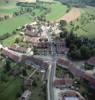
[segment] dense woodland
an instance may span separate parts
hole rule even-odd
[[[65,38],[67,48],[68,47],[69,48],[68,57],[73,60],[85,60],[93,56],[95,56],[95,38],[91,39],[90,39],[87,37],[80,36],[80,37],[75,34],[74,33],[73,31],[69,32],[68,33],[68,29],[67,31],[64,27],[66,24],[66,22],[64,21],[60,21],[60,28],[62,31],[60,34],[60,38]]]

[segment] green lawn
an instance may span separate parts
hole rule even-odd
[[[0,92],[0,100],[17,100],[16,97],[17,91],[18,93],[21,89],[22,80],[18,78],[17,79],[11,78],[7,78],[11,80],[8,81],[8,83],[2,83],[1,81],[0,86],[0,90],[3,90],[1,91]]]
[[[86,6],[88,7],[84,8],[80,8],[81,10],[81,17],[79,18],[80,19],[73,22],[73,26],[69,24],[68,26],[67,24],[67,29],[70,30],[73,28],[74,25],[74,27],[78,25],[80,28],[77,30],[73,32],[79,36],[85,36],[91,38],[95,38],[95,20],[93,20],[91,21],[90,19],[92,15],[95,19],[95,7]]]
[[[11,32],[20,26],[21,26],[27,23],[31,23],[32,21],[32,17],[31,19],[28,15],[24,15],[22,16],[18,16],[4,21],[0,22],[0,35],[2,35],[7,32]]]
[[[57,66],[56,71],[56,77],[61,78],[63,77],[64,73],[64,69],[59,66]]]
[[[2,1],[1,3],[0,1],[0,13],[3,14],[11,14],[19,9],[18,8],[16,5],[16,2],[12,2],[6,3]],[[5,8],[4,9],[4,7],[5,7]]]
[[[2,41],[2,44],[5,46],[12,46],[10,45],[14,44],[16,38],[20,38],[20,36],[18,35],[14,35]]]
[[[47,92],[42,90],[42,86],[44,85],[42,80],[41,79],[42,76],[41,73],[36,72],[33,76],[33,80],[34,78],[36,80],[37,86],[35,87],[36,86],[32,86],[32,90],[31,88],[32,94],[30,100],[46,100],[44,96],[44,95],[48,95],[45,93]]]
[[[78,29],[76,32],[79,36],[83,36],[81,35],[86,36],[90,38],[95,38],[95,22],[91,22],[93,23],[90,23],[86,25],[82,28]]]
[[[0,13],[3,14],[12,14],[19,9],[15,8],[12,8],[14,9],[0,9]]]
[[[49,7],[51,8],[51,12],[47,15],[47,19],[50,20],[55,20],[63,16],[66,12],[68,8],[67,6],[62,4],[58,2],[54,2],[56,3],[50,5]]]

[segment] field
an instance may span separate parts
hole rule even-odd
[[[66,12],[68,8],[68,7],[58,2],[57,2],[53,4],[51,6],[50,4],[51,12],[47,15],[47,19],[53,21],[51,20],[56,20],[63,16]]]
[[[0,100],[16,100],[17,91],[18,93],[21,89],[22,80],[18,78],[17,79],[11,78],[13,77],[8,77],[9,81],[6,83],[4,83],[0,82]]]
[[[3,2],[0,2],[0,14],[11,14],[19,9],[17,8],[19,7],[17,7],[15,2],[11,2],[7,3]]]
[[[2,35],[6,33],[7,32],[11,32],[20,26],[26,24],[27,23],[31,23],[31,21],[33,21],[31,17],[30,19],[30,14],[26,14],[21,16],[20,16],[9,19],[4,21],[0,22],[0,35]],[[60,4],[62,3],[57,2],[56,3],[49,5],[50,4],[46,4],[46,6],[51,8],[51,12],[46,16],[47,18],[47,20],[55,20],[59,18],[65,14],[67,9],[68,9],[67,6]],[[12,9],[8,8],[10,9],[2,9],[4,10],[0,9],[0,12],[4,14],[7,13],[11,14],[11,13],[15,11],[15,9],[18,9],[16,8]],[[36,16],[41,15],[41,13],[44,13],[42,12],[38,9],[35,9],[34,11],[36,14]],[[4,7],[4,4],[1,5],[3,6],[0,6],[1,7],[5,8]],[[9,4],[8,6],[11,5],[13,4]],[[15,4],[12,5],[14,5],[15,8]]]
[[[92,7],[88,6],[84,8],[80,8],[81,12],[81,17],[77,20],[73,22],[73,25],[70,24],[72,23],[68,24],[67,29],[70,30],[73,28],[74,29],[74,33],[78,35],[79,36],[85,36],[91,38],[95,38],[95,32],[94,34],[95,30],[95,12],[94,14],[95,10],[95,7]],[[76,30],[75,27],[78,26],[80,27]]]
[[[63,20],[64,20],[68,23],[70,23],[70,22],[75,20],[80,17],[81,13],[80,15],[80,9],[79,8],[75,8],[73,7],[70,11],[60,18],[59,17],[58,21]]]
[[[10,46],[13,44],[14,44],[16,38],[20,38],[21,37],[17,34],[15,35],[14,35],[2,41],[3,46],[6,46],[4,47],[8,46],[7,47]]]
[[[0,22],[0,35],[2,35],[7,32],[11,32],[20,26],[26,24],[27,23],[31,23],[32,21],[32,20],[29,16],[25,15],[23,16],[18,16],[4,21]]]

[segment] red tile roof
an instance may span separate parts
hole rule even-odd
[[[20,47],[19,45],[15,44],[11,46],[10,45],[9,49],[15,51],[23,53],[26,53],[27,52],[27,48]]]
[[[78,92],[74,90],[68,90],[64,92],[61,92],[59,95],[63,97],[63,98],[68,97],[76,97],[80,99],[78,100],[85,100],[85,98]]]
[[[7,48],[5,49],[3,49],[2,54],[7,57],[15,61],[16,62],[30,62],[30,64],[33,64],[39,66],[39,68],[43,69],[47,69],[49,66],[49,64],[41,59],[40,58],[36,58],[32,56],[22,55],[18,53]]]
[[[54,86],[59,86],[68,84],[72,84],[72,79],[56,79],[54,82]]]
[[[71,61],[66,60],[62,59],[58,59],[57,64],[64,65],[67,67],[67,68],[73,75],[84,78],[90,82],[94,87],[95,85],[95,77],[92,75],[86,73],[85,70],[83,70],[74,65]]]
[[[38,66],[42,69],[46,69],[50,66],[49,65],[48,63],[43,61],[42,59],[33,57],[34,56],[29,56],[23,55],[22,57],[22,61],[24,61],[25,63],[25,61],[31,64],[34,64]]]
[[[12,51],[7,49],[3,49],[2,54],[7,57],[15,61],[16,62],[20,62],[21,58],[22,57],[18,55]]]
[[[95,57],[92,57],[86,61],[87,64],[95,66]]]

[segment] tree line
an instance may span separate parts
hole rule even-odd
[[[60,24],[60,28],[62,31],[60,34],[60,38],[65,38],[67,48],[68,47],[69,48],[68,57],[74,60],[85,60],[93,56],[95,56],[95,38],[91,39],[87,38],[89,37],[80,36],[80,37],[75,34],[74,33],[73,31],[69,32],[68,32],[66,28],[63,27],[67,24],[66,23],[65,21],[61,21]]]

